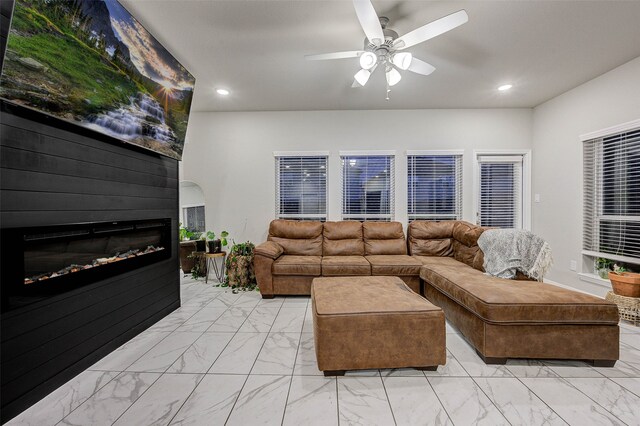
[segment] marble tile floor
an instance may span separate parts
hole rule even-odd
[[[316,366],[309,298],[303,297],[261,299],[258,292],[234,294],[229,290],[185,278],[181,284],[182,307],[113,352],[8,423],[12,425],[258,425],[395,425],[608,425],[640,425],[640,328],[621,323],[620,359],[615,368],[595,368],[580,362],[510,360],[505,366],[485,365],[453,327],[447,324],[447,364],[433,372],[408,369],[352,372],[340,378],[325,378]]]

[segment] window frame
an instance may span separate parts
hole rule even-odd
[[[438,156],[449,157],[454,157],[456,162],[456,169],[454,178],[456,179],[456,193],[455,197],[456,201],[455,214],[451,218],[445,220],[462,220],[464,209],[464,149],[458,150],[407,150],[406,154],[407,168],[406,166],[407,192],[407,201],[406,208],[407,222],[409,223],[415,220],[442,220],[438,218],[449,215],[412,214],[409,212],[410,204],[410,197],[411,189],[410,184],[409,165],[411,160],[410,157],[434,157]]]
[[[328,221],[329,203],[329,151],[274,151],[274,169],[275,173],[274,192],[275,207],[274,216],[276,219],[299,220],[313,220]],[[324,214],[298,214],[280,213],[281,200],[279,198],[280,192],[279,188],[280,184],[279,179],[279,162],[281,158],[317,158],[320,157],[325,157],[325,205]]]
[[[200,204],[192,204],[184,205],[180,206],[181,210],[181,216],[182,220],[181,222],[185,228],[191,231],[202,232],[206,232],[206,207],[204,203]],[[203,208],[205,217],[204,218],[204,230],[202,231],[196,230],[187,226],[188,225],[187,220],[187,214],[186,210],[190,208],[198,208],[196,207],[201,207]]]
[[[522,156],[522,192],[521,196],[522,200],[522,229],[531,231],[531,150],[525,149],[497,149],[495,150],[473,150],[473,195],[472,212],[473,222],[478,224],[478,209],[480,198],[480,163],[479,158],[490,156]]]
[[[586,198],[585,175],[586,171],[583,166],[582,177],[582,194],[583,200],[582,209],[583,231],[581,237],[581,254],[589,260],[587,263],[590,267],[590,272],[595,269],[593,265],[597,257],[602,257],[610,260],[640,265],[640,259],[632,257],[600,252],[586,249],[585,247],[586,227],[585,218],[587,214],[586,207],[587,202]],[[584,164],[585,158],[585,143],[600,139],[611,137],[624,133],[632,132],[640,129],[640,119],[584,134],[579,137],[582,147],[582,159]],[[602,184],[596,181],[594,191],[594,198],[593,202],[597,205],[601,205],[597,199],[602,197]],[[598,221],[622,217],[631,217],[635,218],[637,216],[609,215],[595,213]],[[596,235],[591,235],[592,239],[600,240],[600,233]]]
[[[365,220],[390,222],[395,220],[396,189],[397,181],[395,176],[397,171],[396,164],[396,150],[364,150],[362,151],[339,151],[340,183],[340,216],[341,220],[356,220],[360,221]],[[345,205],[344,201],[345,195],[344,191],[345,187],[345,177],[343,160],[348,157],[388,157],[390,161],[389,184],[389,214],[357,214],[345,213]]]

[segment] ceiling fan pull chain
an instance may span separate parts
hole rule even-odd
[[[391,90],[389,85],[387,82],[386,89],[386,98],[385,98],[388,102],[390,98],[389,96],[390,90]]]

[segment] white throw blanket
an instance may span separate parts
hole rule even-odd
[[[487,274],[508,279],[514,278],[517,271],[521,271],[525,275],[536,280],[541,281],[553,262],[550,248],[547,242],[530,231],[510,229],[491,229],[482,233],[478,240],[478,245],[484,254],[484,268]]]

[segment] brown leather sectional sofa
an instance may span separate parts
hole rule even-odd
[[[402,225],[397,222],[315,222],[276,220],[270,224],[268,241],[255,248],[256,277],[263,297],[268,298],[278,295],[309,295],[313,278],[323,276],[391,275],[400,277],[413,290],[419,293],[444,310],[446,318],[463,334],[487,363],[505,363],[507,358],[579,359],[603,366],[613,365],[619,356],[619,335],[617,306],[597,297],[547,284],[529,280],[521,274],[516,281],[493,277],[483,274],[483,254],[477,245],[478,238],[486,229],[461,221],[413,221],[408,228],[408,240],[405,241]]]
[[[352,276],[385,275],[399,276],[414,292],[420,293],[420,273],[421,263],[407,254],[407,247],[402,225],[398,222],[361,222],[353,221],[327,222],[275,220],[270,223],[268,241],[256,247],[254,263],[257,281],[263,298],[269,298],[275,295],[309,295],[313,278],[321,276]]]

